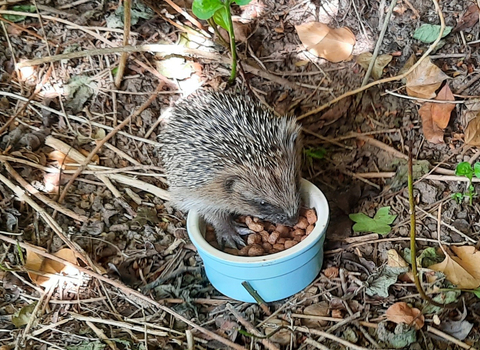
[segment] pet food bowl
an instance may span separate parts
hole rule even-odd
[[[289,297],[307,287],[317,277],[323,262],[323,247],[329,216],[329,209],[327,201],[323,193],[309,181],[302,179],[301,186],[301,195],[304,207],[316,209],[317,219],[314,230],[302,241],[290,248],[280,252],[264,256],[250,257],[227,254],[213,247],[205,240],[204,235],[206,228],[206,224],[196,211],[190,210],[187,219],[187,230],[190,238],[203,261],[207,277],[213,286],[220,292],[230,298],[246,302],[256,302],[242,285],[245,280],[267,303]]]

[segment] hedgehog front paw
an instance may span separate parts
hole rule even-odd
[[[236,232],[240,235],[242,236],[249,235],[256,232],[253,231],[243,224],[237,222],[233,222],[234,227]]]
[[[246,245],[244,241],[238,233],[234,230],[223,232],[217,237],[218,243],[219,241],[220,246],[225,247],[227,247],[235,249],[240,249]]]

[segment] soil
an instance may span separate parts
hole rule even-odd
[[[17,68],[20,62],[62,54],[124,46],[122,1],[44,0],[30,3],[15,1],[2,2],[2,38],[0,48],[0,242],[0,349],[234,349],[338,349],[343,348],[476,349],[480,348],[480,300],[474,293],[455,291],[453,285],[424,265],[421,271],[424,288],[436,300],[457,302],[453,308],[436,308],[421,298],[410,276],[394,272],[393,250],[408,261],[410,226],[406,163],[409,147],[414,159],[417,254],[437,260],[443,250],[458,246],[478,247],[480,213],[478,201],[479,184],[474,180],[470,202],[467,183],[453,174],[459,162],[476,163],[480,150],[465,143],[466,103],[480,95],[480,26],[477,12],[467,17],[470,0],[454,0],[439,4],[447,25],[453,28],[430,55],[431,62],[448,75],[448,83],[457,101],[443,136],[444,143],[434,144],[425,139],[418,110],[423,102],[409,97],[403,80],[395,80],[345,98],[318,113],[302,119],[305,141],[303,176],[318,186],[329,200],[331,220],[327,234],[322,272],[308,288],[287,299],[265,305],[241,303],[221,295],[211,286],[185,228],[186,215],[169,206],[156,140],[162,111],[198,87],[246,90],[278,113],[301,116],[339,96],[360,87],[366,72],[354,59],[334,64],[304,51],[294,26],[315,20],[334,28],[347,27],[356,35],[353,56],[374,51],[390,5],[386,0],[301,0],[254,0],[245,7],[233,6],[241,68],[234,87],[228,87],[230,54],[205,22],[192,19],[191,0],[135,1],[129,43],[134,46],[153,44],[183,45],[210,52],[204,55],[166,56],[150,51],[129,53],[120,86],[113,84],[122,53],[99,53]],[[430,46],[411,37],[421,25],[441,23],[432,0],[398,0],[378,52],[394,56],[383,72],[382,78],[398,75],[410,56],[421,57]],[[384,206],[396,217],[388,234],[354,231],[350,213],[362,213],[371,218]],[[51,253],[79,266],[80,272],[62,271],[64,264],[53,262]],[[385,311],[394,305],[404,307],[397,325]],[[100,144],[88,168],[78,166]],[[27,12],[24,17],[13,17],[11,11]],[[114,127],[118,132],[104,141]]]

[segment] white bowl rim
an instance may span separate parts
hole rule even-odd
[[[197,211],[190,210],[187,217],[187,231],[193,243],[198,246],[213,258],[217,260],[221,260],[225,263],[250,265],[257,263],[276,263],[293,258],[298,255],[301,251],[306,251],[312,247],[326,232],[327,225],[329,221],[329,209],[327,199],[321,190],[310,182],[302,178],[302,189],[315,197],[319,200],[322,211],[325,215],[318,215],[319,211],[317,207],[317,221],[314,230],[302,241],[290,248],[280,252],[263,256],[254,257],[244,256],[237,256],[223,252],[215,248],[208,243],[200,231],[198,224],[200,217]]]

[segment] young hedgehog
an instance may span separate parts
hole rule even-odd
[[[248,229],[241,227],[233,221],[236,215],[249,215],[278,224],[293,226],[298,220],[300,204],[300,183],[301,141],[300,128],[293,117],[277,117],[263,106],[247,96],[223,92],[214,92],[202,91],[188,97],[175,105],[164,113],[164,124],[159,136],[160,150],[170,188],[172,205],[183,211],[194,209],[209,223],[214,227],[219,244],[234,248],[244,246],[244,242],[239,235],[249,233]]]

